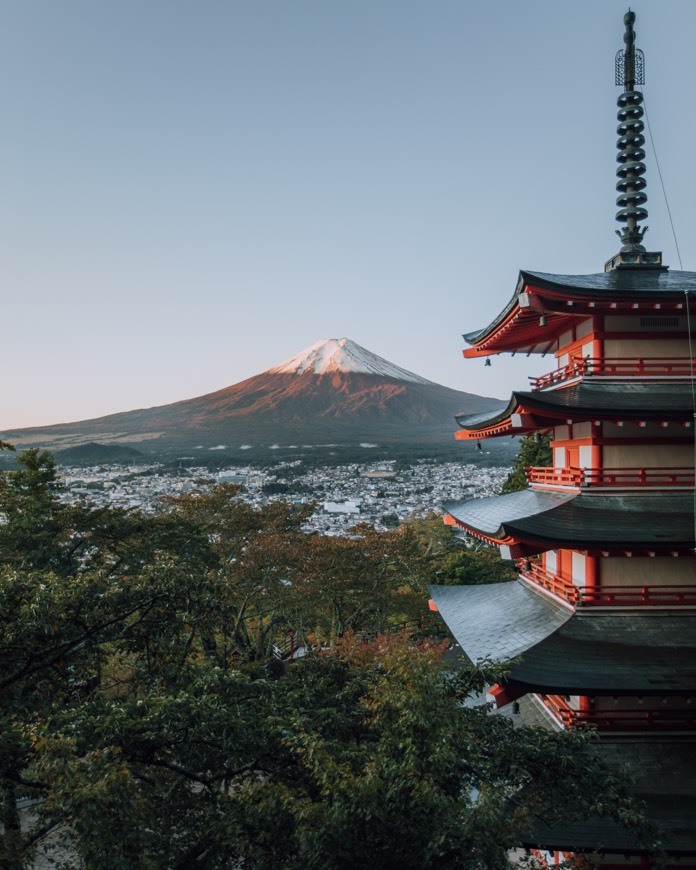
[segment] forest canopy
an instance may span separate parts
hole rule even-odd
[[[65,504],[51,455],[33,450],[21,454],[17,468],[0,476],[0,780],[2,791],[1,866],[29,868],[39,851],[68,866],[94,868],[339,868],[360,866],[486,870],[507,866],[506,852],[535,821],[608,813],[633,827],[641,821],[622,780],[598,761],[587,734],[520,728],[466,700],[502,675],[502,668],[484,662],[474,669],[446,667],[447,641],[441,622],[427,611],[428,582],[472,582],[509,577],[509,566],[460,543],[437,517],[408,523],[384,533],[363,525],[344,538],[306,535],[301,527],[311,507],[277,503],[258,510],[245,502],[234,484],[168,500],[155,514]]]

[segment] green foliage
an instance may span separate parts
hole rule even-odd
[[[310,537],[300,531],[312,507],[275,504],[259,511],[237,498],[238,486],[222,486],[202,495],[172,498],[158,515],[64,507],[58,500],[58,483],[50,455],[32,451],[20,457],[19,469],[0,478],[0,825],[0,867],[29,867],[48,837],[62,842],[78,866],[120,870],[133,868],[340,868],[358,866],[487,870],[506,866],[506,852],[535,816],[576,818],[587,812],[608,812],[632,825],[640,821],[619,780],[596,759],[587,736],[512,729],[508,721],[462,704],[469,694],[502,677],[500,668],[448,673],[440,661],[442,646],[414,643],[412,630],[395,635],[394,626],[421,621],[428,583],[445,573],[463,573],[463,552],[438,517],[406,524],[383,534],[361,525],[345,538]],[[296,643],[321,648],[282,674],[273,653],[293,629]],[[21,798],[32,798],[37,818],[23,819],[17,807]]]
[[[426,591],[429,584],[445,585],[494,583],[514,580],[517,574],[512,563],[501,559],[498,549],[473,540],[462,540],[452,528],[444,524],[440,516],[432,514],[425,518],[408,520],[400,528],[404,561],[404,572],[408,571],[411,577],[418,576],[418,587]]]
[[[436,582],[443,585],[456,585],[461,584],[468,585],[494,583],[516,580],[517,572],[513,563],[500,559],[499,549],[477,542],[468,547],[461,547],[443,556]]]
[[[55,464],[50,453],[33,449],[22,453],[17,458],[18,468],[0,477],[0,501],[5,522],[0,526],[0,550],[8,563],[27,568],[47,568],[56,567],[66,543],[60,532],[59,515],[62,509],[56,498],[59,486],[55,471]]]
[[[272,481],[264,484],[262,487],[262,492],[267,495],[282,494],[287,493],[290,487],[288,483]]]
[[[364,866],[391,868],[466,868],[484,870],[507,867],[507,851],[538,814],[549,820],[580,817],[587,811],[607,810],[632,824],[638,819],[621,782],[591,753],[591,743],[584,734],[515,730],[508,720],[462,704],[466,697],[500,675],[500,670],[448,673],[439,664],[441,648],[414,645],[404,636],[380,636],[370,645],[348,635],[330,656],[314,656],[296,666],[283,680],[270,680],[240,671],[200,667],[197,675],[175,691],[116,697],[98,691],[79,706],[61,707],[24,732],[30,746],[32,771],[46,797],[40,813],[43,824],[55,825],[86,867],[193,867],[306,868],[310,870]],[[550,759],[563,766],[561,777]]]
[[[536,433],[524,437],[521,442],[519,452],[513,463],[512,471],[504,483],[502,489],[502,493],[510,493],[526,489],[528,485],[525,471],[525,467],[550,467],[552,463],[552,455],[549,435],[540,436]]]

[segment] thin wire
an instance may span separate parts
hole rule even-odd
[[[694,437],[693,446],[693,453],[694,467],[696,472],[696,376],[694,370],[694,358],[690,311],[689,289],[685,289],[685,300],[687,327],[690,367],[690,378],[692,405],[692,432]],[[647,103],[644,97],[645,116],[652,149],[671,228],[680,268],[683,272],[683,266],[679,246],[669,203],[657,153],[648,114]],[[696,485],[694,486],[693,503],[694,545],[693,549],[696,553]]]
[[[652,149],[655,159],[656,166],[667,210],[669,220],[675,245],[680,268],[683,271],[682,261],[674,225],[664,182],[655,146],[647,108],[647,103],[644,98],[645,116]]]

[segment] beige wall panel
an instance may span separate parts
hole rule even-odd
[[[685,467],[693,468],[694,456],[693,446],[688,445],[636,445],[616,446],[608,445],[603,448],[603,463],[605,468],[652,468]]]
[[[579,468],[592,468],[592,448],[589,444],[584,446],[580,446],[579,451]]]
[[[688,339],[675,336],[675,339],[631,339],[616,339],[606,338],[604,344],[604,354],[606,358],[627,358],[631,359],[638,358],[644,359],[664,357],[684,357],[688,359],[689,355]]]
[[[696,584],[696,559],[686,557],[682,558],[664,557],[607,557],[600,560],[601,586],[665,585]]]
[[[579,339],[591,333],[592,331],[592,318],[588,318],[580,323],[576,326],[576,335],[578,339]]]
[[[559,336],[559,349],[563,349],[564,347],[574,342],[573,333],[574,331],[570,330],[563,333]]]
[[[580,438],[589,438],[592,434],[592,424],[588,421],[574,424],[572,428],[572,437],[577,439]]]
[[[606,315],[604,321],[605,331],[632,332],[645,331],[646,335],[649,335],[651,331],[673,331],[677,332],[686,330],[686,315],[676,315],[672,312],[667,313],[659,311],[655,311],[650,314],[643,313],[632,315]],[[641,320],[647,317],[666,317],[672,322],[675,316],[677,317],[677,325],[673,326],[647,327],[641,326]]]
[[[621,428],[612,422],[604,422],[602,429],[602,433],[605,438],[619,439],[624,438],[634,438],[640,435],[641,437],[653,439],[663,439],[668,442],[675,437],[682,437],[690,432],[680,424],[676,423],[671,423],[665,427],[660,426],[659,423],[648,423],[646,427],[639,427],[633,422],[626,422]]]
[[[580,553],[572,552],[572,578],[575,585],[584,586],[586,574],[586,558],[584,554]]]

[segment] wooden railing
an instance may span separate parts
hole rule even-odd
[[[642,468],[638,467],[618,468],[603,468],[599,469],[566,467],[562,468],[538,467],[525,467],[528,483],[575,488],[597,487],[614,488],[634,488],[643,487],[652,488],[675,487],[690,488],[694,487],[695,478],[694,469],[689,467]]]
[[[630,586],[607,585],[594,588],[577,588],[577,606],[587,607],[600,606],[647,607],[696,606],[696,584],[682,585],[676,585]]]
[[[516,563],[522,578],[561,598],[577,608],[606,607],[645,608],[678,607],[696,607],[696,584],[668,585],[605,585],[594,587],[576,586],[572,583],[542,568],[538,561],[522,560]]]
[[[574,724],[573,719],[575,711],[568,705],[563,696],[557,695],[540,694],[539,696],[543,704],[562,722],[565,727],[570,727]]]
[[[576,727],[586,725],[591,725],[603,731],[612,730],[622,731],[647,730],[689,730],[696,729],[696,709],[647,709],[639,707],[627,709],[605,710],[573,710],[561,695],[540,695],[542,702],[566,727]]]
[[[696,374],[696,358],[690,360],[684,357],[640,358],[587,358],[575,358],[566,365],[539,377],[530,377],[532,390],[540,390],[579,377],[649,378],[686,379]]]
[[[578,589],[571,583],[543,569],[539,563],[528,560],[523,560],[517,563],[522,577],[536,585],[572,604],[576,606],[578,599]]]

